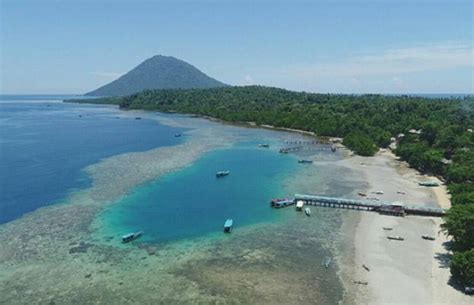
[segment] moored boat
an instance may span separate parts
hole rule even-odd
[[[303,160],[298,160],[298,163],[305,164],[310,164],[314,162],[311,160],[301,159]]]
[[[332,258],[328,256],[323,260],[323,264],[325,268],[329,268],[331,264],[332,260]]]
[[[304,210],[304,211],[307,216],[311,216],[311,211],[309,207],[306,207]]]
[[[426,240],[435,240],[435,237],[427,235],[422,235],[422,238]]]
[[[224,232],[226,233],[230,233],[232,229],[233,225],[233,220],[231,219],[227,219],[224,224]]]
[[[258,144],[258,147],[265,148],[269,148],[269,144]]]
[[[296,209],[297,211],[301,211],[303,209],[304,203],[304,202],[300,200],[301,201],[297,201],[296,204]]]
[[[181,137],[182,136],[181,133],[177,133],[173,136],[176,137]]]
[[[216,177],[222,177],[226,176],[230,174],[230,171],[226,170],[228,171],[219,171],[216,173]]]
[[[136,239],[140,237],[143,233],[143,231],[138,231],[140,232],[135,232],[127,234],[122,236],[122,243],[126,243]]]

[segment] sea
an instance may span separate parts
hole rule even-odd
[[[14,232],[27,232],[35,237],[30,225],[38,225],[38,237],[33,244],[14,238],[18,249],[34,245],[33,253],[40,256],[43,250],[55,265],[65,266],[59,277],[49,274],[36,281],[35,272],[44,274],[41,268],[49,263],[34,256],[27,262],[22,252],[9,259],[8,278],[15,278],[22,266],[35,266],[31,279],[26,284],[32,292],[23,301],[35,302],[34,297],[54,297],[61,303],[120,302],[124,300],[147,303],[167,300],[171,303],[262,303],[287,302],[334,304],[344,298],[337,260],[327,269],[322,263],[329,257],[337,257],[344,238],[340,230],[348,212],[332,209],[321,209],[308,217],[292,208],[277,210],[269,208],[269,199],[290,197],[297,192],[345,196],[357,186],[344,180],[351,172],[326,163],[343,157],[329,149],[314,149],[313,157],[324,165],[306,165],[296,162],[307,155],[280,154],[277,150],[289,140],[307,140],[304,135],[254,128],[231,126],[176,114],[133,112],[122,111],[116,106],[66,103],[62,100],[78,96],[9,96],[0,98],[0,231],[7,226]],[[64,210],[95,184],[86,168],[106,164],[112,158],[142,153],[145,161],[148,153],[170,148],[179,154],[181,147],[198,136],[205,140],[211,130],[220,130],[223,144],[201,152],[189,163],[150,179],[142,180],[121,196],[93,210],[98,213],[88,228],[73,225],[81,215],[61,214],[62,219],[55,219],[58,210],[50,209],[62,205]],[[137,231],[145,232],[139,240],[125,245],[120,242],[120,235]],[[233,219],[234,225],[231,235],[221,232],[227,218]],[[97,279],[93,287],[68,275]],[[217,179],[215,172],[229,169],[230,175]],[[111,175],[109,185],[125,177]],[[55,290],[59,285],[69,293],[57,294]],[[21,220],[36,219],[39,214],[37,223],[31,224]],[[118,291],[114,285],[123,284],[127,289]],[[181,120],[191,124],[164,124]],[[65,225],[64,235],[55,229]],[[129,175],[134,179],[136,174],[131,166]],[[258,147],[262,143],[270,143],[270,148]],[[6,300],[17,300],[17,296],[9,295]],[[48,234],[59,234],[49,239]],[[79,242],[74,232],[81,236]],[[6,287],[14,282],[5,282]]]

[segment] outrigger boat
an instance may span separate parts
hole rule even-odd
[[[228,219],[225,221],[224,228],[224,232],[226,233],[230,233],[232,229],[233,225],[233,221],[232,219]]]
[[[307,216],[311,216],[311,211],[309,207],[306,207],[304,210],[304,211]]]
[[[139,232],[130,233],[122,236],[122,243],[126,243],[136,239],[140,237],[143,233],[143,231],[139,231]]]
[[[226,170],[228,171],[219,171],[216,173],[216,177],[222,177],[226,176],[230,174],[230,171]]]
[[[298,163],[305,164],[311,164],[314,162],[311,160],[301,159],[303,160],[299,160]]]
[[[422,235],[422,238],[426,240],[435,240],[435,237],[427,235]]]
[[[393,240],[403,241],[404,239],[403,237],[399,236],[387,236],[388,239]]]

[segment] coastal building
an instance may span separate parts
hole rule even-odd
[[[406,215],[404,205],[402,202],[397,201],[387,205],[381,205],[378,210],[378,211],[380,214],[396,216],[400,216],[402,217]]]

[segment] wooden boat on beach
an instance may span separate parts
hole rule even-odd
[[[384,230],[390,231],[394,229],[390,227],[389,227],[383,227],[383,231]]]
[[[231,219],[227,219],[224,224],[224,232],[226,233],[230,233],[232,229],[233,225],[233,220]]]
[[[417,183],[421,186],[430,187],[435,187],[439,186],[439,183],[434,181],[428,181],[426,182],[421,182]]]
[[[435,240],[435,237],[427,235],[422,235],[422,238],[426,240]]]
[[[138,238],[142,235],[143,235],[143,231],[138,231],[140,232],[135,232],[127,234],[122,236],[122,243],[127,243]]]
[[[366,271],[370,272],[370,268],[364,264],[362,266]]]
[[[399,236],[387,236],[388,239],[391,240],[403,241],[404,239],[403,237]]]

